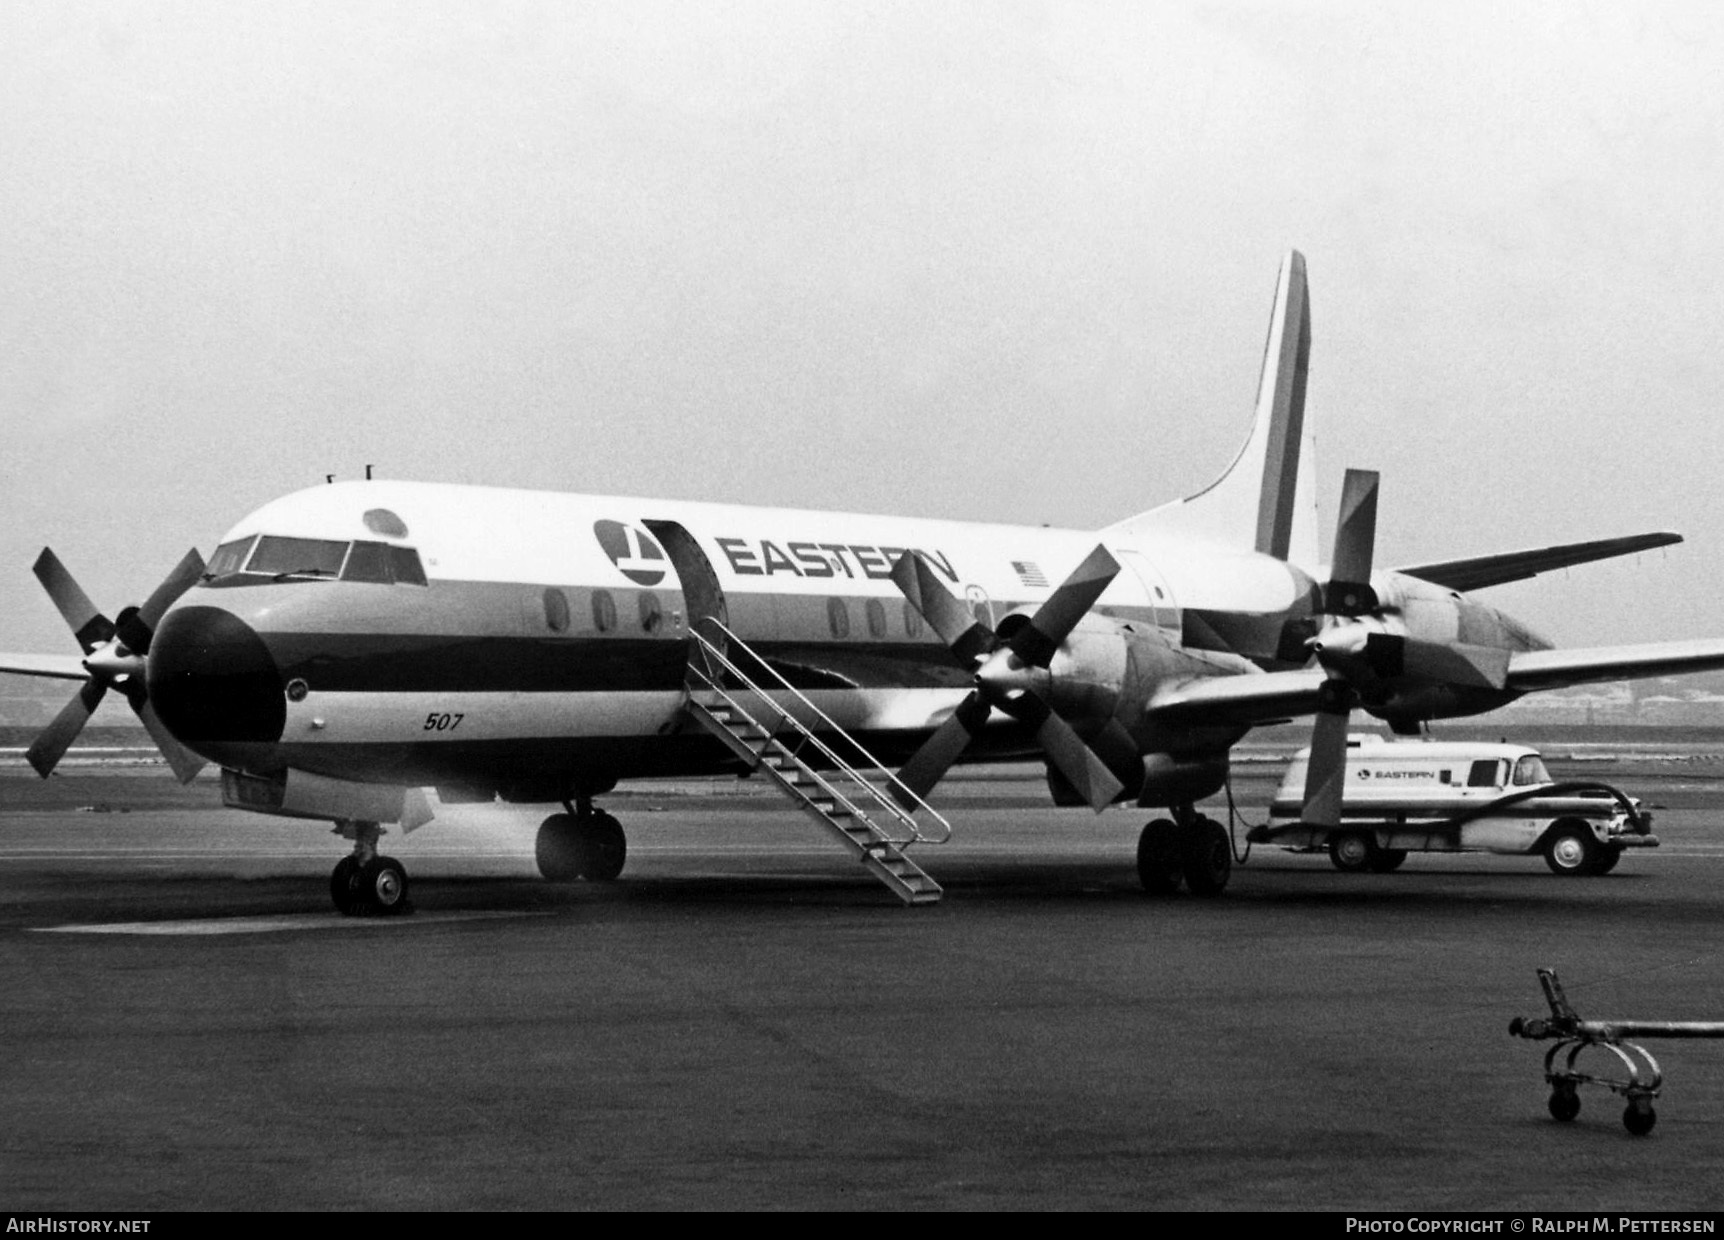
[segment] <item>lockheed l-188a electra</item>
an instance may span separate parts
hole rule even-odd
[[[1657,533],[1379,570],[1373,564],[1377,475],[1348,471],[1327,568],[1320,561],[1305,399],[1311,334],[1304,260],[1291,252],[1280,270],[1254,420],[1244,449],[1210,487],[1097,532],[378,480],[317,486],[266,504],[227,531],[207,563],[192,551],[147,600],[108,619],[47,549],[34,570],[81,645],[82,656],[0,655],[0,670],[83,682],[27,755],[47,777],[110,687],[126,696],[181,779],[217,763],[226,804],[330,822],[353,844],[330,878],[335,905],[350,914],[409,908],[406,872],[377,848],[386,823],[411,831],[430,819],[432,799],[560,805],[538,830],[537,860],[547,879],[612,881],[625,867],[625,833],[595,802],[623,779],[757,773],[783,791],[909,904],[940,896],[909,850],[951,830],[925,800],[953,762],[1045,760],[1055,804],[1165,809],[1139,833],[1136,864],[1148,891],[1219,894],[1233,864],[1230,834],[1196,807],[1226,786],[1231,748],[1255,726],[1315,716],[1302,816],[1312,826],[1337,826],[1349,714],[1359,708],[1410,734],[1430,720],[1484,712],[1538,689],[1724,667],[1724,639],[1561,651],[1468,591],[1681,540]]]

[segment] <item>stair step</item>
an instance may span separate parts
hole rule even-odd
[[[940,898],[941,887],[923,871],[862,810],[839,800],[856,794],[829,787],[841,781],[856,783],[894,814],[898,813],[880,784],[843,765],[836,771],[819,773],[796,752],[814,735],[754,687],[747,708],[730,696],[713,677],[710,681],[692,667],[688,679],[690,714],[756,768],[764,767],[791,797],[815,812],[853,847],[875,874],[907,904],[926,904]]]

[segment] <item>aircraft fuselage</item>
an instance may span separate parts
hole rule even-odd
[[[910,753],[971,689],[971,670],[960,664],[891,580],[892,566],[913,550],[992,628],[1014,611],[1034,608],[1099,541],[1090,531],[384,481],[328,485],[286,496],[245,517],[222,540],[205,581],[168,610],[150,651],[149,692],[164,722],[191,749],[225,766],[267,776],[292,768],[343,780],[437,786],[444,795],[547,801],[604,790],[621,777],[724,771],[734,759],[681,718],[690,626],[710,616],[886,762]],[[1295,637],[1312,630],[1316,586],[1306,572],[1272,557],[1179,539],[1106,540],[1124,566],[1049,669],[1055,701],[1076,718],[1119,717],[1146,752],[1223,752],[1245,729],[1158,730],[1138,715],[1157,684],[1303,662]],[[998,712],[970,759],[1028,756],[1036,751],[1023,729]],[[1448,598],[1450,593],[1402,578],[1398,588]]]

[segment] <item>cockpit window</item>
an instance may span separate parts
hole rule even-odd
[[[1527,755],[1518,760],[1514,768],[1513,784],[1517,786],[1528,786],[1552,782],[1551,778],[1541,758],[1536,755]]]
[[[390,584],[397,583],[425,586],[427,582],[417,552],[411,549],[371,541],[355,541],[341,573],[341,580]]]
[[[393,579],[396,583],[423,586],[429,585],[418,552],[410,547],[390,546],[389,551]]]
[[[255,539],[254,536],[219,545],[207,564],[203,579],[208,580],[237,573],[243,565]]]
[[[205,585],[237,585],[245,582],[229,580],[238,574],[276,579],[336,579],[357,582],[427,586],[427,578],[418,552],[412,548],[365,540],[353,542],[260,535],[220,544],[208,563],[203,579]]]
[[[275,576],[338,577],[350,544],[340,541],[294,538],[264,535],[259,538],[257,547],[247,565],[247,572]]]

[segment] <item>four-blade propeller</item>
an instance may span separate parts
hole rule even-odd
[[[925,561],[913,551],[905,553],[892,569],[892,578],[909,601],[961,661],[974,670],[974,689],[899,772],[899,781],[918,797],[926,796],[985,724],[992,710],[998,709],[1031,728],[1050,762],[1095,810],[1103,809],[1125,786],[1077,732],[1048,704],[1051,682],[1048,670],[1055,653],[1119,572],[1120,564],[1099,545],[1030,617],[1014,613],[993,630],[980,621],[967,604],[949,591]]]
[[[195,548],[187,554],[142,605],[124,608],[113,621],[101,613],[53,552],[45,547],[32,569],[84,651],[88,680],[26,751],[27,761],[46,779],[78,736],[111,686],[125,696],[181,782],[190,782],[205,762],[183,747],[166,729],[149,703],[145,682],[146,659],[156,627],[171,604],[200,579],[206,564]]]

